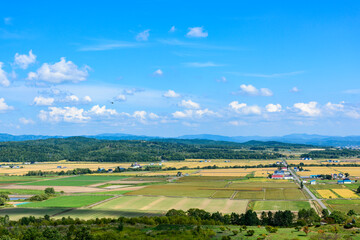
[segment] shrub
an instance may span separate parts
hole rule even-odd
[[[35,195],[30,198],[29,200],[32,201],[41,201],[46,200],[50,197],[46,194],[38,194],[40,195]]]
[[[55,193],[55,192],[54,188],[50,187],[48,188],[47,188],[44,190],[45,194],[52,195],[56,194]]]
[[[246,234],[246,236],[253,236],[255,232],[254,230],[248,230]]]

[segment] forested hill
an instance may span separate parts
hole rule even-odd
[[[35,161],[39,162],[64,160],[75,161],[123,162],[147,161],[168,160],[183,160],[187,158],[198,159],[273,159],[283,157],[281,154],[273,151],[274,147],[279,148],[299,147],[301,145],[276,143],[271,142],[268,146],[266,142],[261,143],[262,148],[259,150],[259,142],[247,143],[242,144],[240,143],[221,142],[208,140],[183,140],[175,139],[147,141],[113,140],[100,140],[91,138],[79,137],[72,137],[68,138],[57,138],[41,140],[24,141],[16,142],[0,142],[0,161],[5,162],[9,161],[14,162]]]

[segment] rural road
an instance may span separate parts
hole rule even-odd
[[[327,209],[329,211],[329,215],[331,212],[322,201],[322,200],[317,198],[308,188],[304,183],[303,185],[303,189],[309,194],[311,198],[310,200],[314,200],[314,201],[318,202],[318,203],[323,209]],[[301,180],[291,168],[288,168],[289,171],[294,178],[299,184],[300,185],[302,180]],[[283,160],[283,162],[287,168],[287,164],[285,160]]]

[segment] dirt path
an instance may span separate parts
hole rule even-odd
[[[230,198],[230,199],[234,199],[238,192],[239,191],[234,191],[234,192]]]
[[[147,210],[158,203],[163,202],[161,201],[165,200],[165,197],[161,198],[160,198],[152,202],[146,206],[143,207],[139,210]]]

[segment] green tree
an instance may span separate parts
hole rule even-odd
[[[347,215],[350,216],[356,215],[355,211],[351,209],[351,210],[348,211]]]
[[[44,190],[45,194],[52,195],[56,194],[55,193],[55,192],[54,188],[50,187],[48,188],[47,188]]]

